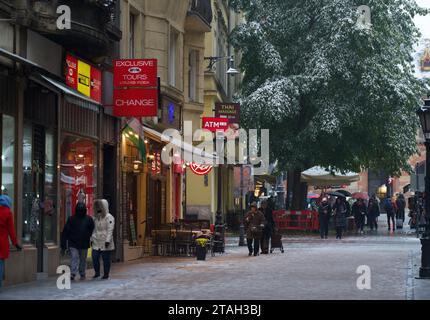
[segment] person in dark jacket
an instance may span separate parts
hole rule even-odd
[[[87,209],[84,203],[78,203],[75,211],[75,215],[69,218],[62,233],[61,244],[63,254],[67,247],[69,248],[71,256],[71,279],[74,280],[78,272],[82,281],[86,278],[86,267],[88,252],[90,245],[90,241],[94,228],[94,222],[92,218],[87,215]]]
[[[10,251],[10,247],[9,238],[18,251],[22,251],[22,247],[18,243],[15,231],[15,227],[13,221],[13,216],[11,211],[12,203],[11,199],[5,195],[0,195],[0,288],[2,287],[2,283],[4,275],[4,268],[5,260],[9,259]]]
[[[384,208],[386,212],[387,215],[388,227],[389,232],[391,229],[391,220],[393,224],[393,231],[394,231],[396,227],[395,218],[395,208],[391,198],[388,194],[386,198],[384,201]]]
[[[332,211],[332,209],[326,197],[324,197],[318,209],[319,217],[320,231],[321,239],[327,239],[328,237],[329,225],[329,221]]]
[[[269,252],[269,247],[270,239],[274,230],[275,224],[273,217],[273,211],[271,207],[270,208],[267,201],[263,201],[260,210],[264,215],[266,223],[263,229],[263,231],[261,243],[261,248],[262,254],[268,254]]]
[[[364,233],[365,219],[367,213],[367,209],[366,204],[365,204],[363,199],[359,199],[353,204],[352,208],[352,212],[356,224],[357,232],[359,232],[362,234]]]
[[[396,219],[400,219],[404,221],[405,219],[405,215],[406,201],[403,194],[399,194],[399,195],[396,201],[397,212],[396,213]]]
[[[367,213],[368,224],[372,232],[375,229],[377,232],[378,228],[377,220],[380,214],[379,204],[375,197],[372,197],[369,201],[369,203]]]
[[[344,198],[338,197],[340,198],[337,198],[333,209],[334,215],[334,219],[336,231],[336,239],[342,239],[342,234],[345,227],[346,229],[347,221],[347,207],[345,202],[346,202]]]
[[[247,241],[249,252],[249,256],[253,256],[251,255],[254,254],[254,256],[258,256],[259,252],[260,242],[262,235],[262,231],[265,226],[265,218],[263,214],[257,209],[257,205],[254,201],[251,205],[251,210],[247,214],[244,221],[245,230],[246,230]]]

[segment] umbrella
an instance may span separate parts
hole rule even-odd
[[[369,199],[369,195],[365,192],[357,192],[352,194],[352,198],[357,199],[362,199],[367,200]]]
[[[331,196],[341,197],[345,198],[346,196],[344,194],[334,191],[330,192],[325,193]]]
[[[308,194],[307,198],[310,199],[317,199],[321,196],[319,194],[313,193],[308,193]]]
[[[343,194],[345,197],[351,197],[352,194],[348,191],[344,190],[337,190],[336,192]]]

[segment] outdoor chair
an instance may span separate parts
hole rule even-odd
[[[173,245],[173,240],[171,236],[171,229],[167,230],[155,230],[154,242],[153,247],[154,245],[154,255],[159,255],[160,251],[160,247],[161,249],[161,255],[168,255],[172,253]]]
[[[175,253],[181,255],[184,251],[186,255],[189,256],[191,252],[191,248],[194,242],[193,239],[193,233],[190,231],[180,231],[180,230],[176,232],[175,243]]]

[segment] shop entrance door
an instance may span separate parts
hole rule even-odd
[[[138,212],[137,211],[137,175],[132,173],[127,173],[127,215],[128,217],[130,234],[129,239],[131,246],[136,246],[138,241],[137,236],[137,222],[138,224],[137,216]]]
[[[147,227],[146,234],[150,237],[152,231],[158,228],[161,224],[161,215],[162,209],[161,211],[162,201],[162,185],[160,180],[156,180],[149,178],[148,190],[147,195],[148,195],[147,202]]]

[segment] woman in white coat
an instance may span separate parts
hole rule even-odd
[[[94,205],[94,220],[95,228],[91,237],[92,245],[92,253],[93,265],[95,272],[95,279],[100,277],[100,255],[103,261],[104,275],[102,279],[108,279],[111,265],[111,253],[115,248],[113,238],[113,234],[115,223],[115,219],[109,212],[109,206],[107,200],[104,199],[100,200],[95,200]]]

